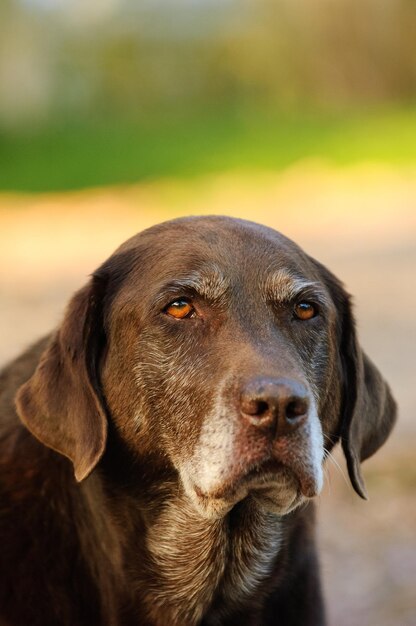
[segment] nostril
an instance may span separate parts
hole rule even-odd
[[[308,405],[307,400],[295,399],[288,402],[286,406],[285,413],[286,420],[290,422],[296,422],[300,417],[305,416],[308,410]]]
[[[258,401],[257,402],[257,407],[256,416],[257,414],[260,418],[262,416],[269,411],[269,404],[265,401],[260,400]]]
[[[269,409],[269,404],[265,401],[254,399],[244,400],[241,404],[242,411],[246,414],[252,416],[262,417]]]

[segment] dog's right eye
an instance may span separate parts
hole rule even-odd
[[[170,303],[164,310],[166,314],[177,319],[182,319],[191,317],[195,314],[195,310],[188,300],[181,298]]]

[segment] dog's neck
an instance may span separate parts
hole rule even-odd
[[[209,608],[220,615],[228,612],[255,592],[260,583],[270,575],[281,541],[281,518],[261,510],[254,500],[247,499],[235,507],[226,517],[216,520],[203,519],[196,511],[182,493],[175,498],[167,500],[151,524],[146,524],[146,570],[144,574],[147,581],[152,580],[151,593],[146,596],[147,611],[153,624],[192,625],[198,624]]]
[[[239,503],[224,517],[217,519],[206,519],[199,514],[184,493],[174,473],[170,470],[159,469],[164,475],[146,473],[141,466],[133,466],[114,483],[114,473],[90,478],[102,481],[117,512],[116,524],[122,531],[122,551],[124,555],[123,577],[126,588],[136,590],[129,602],[137,607],[142,623],[157,626],[197,626],[203,618],[205,623],[219,623],[252,596],[275,569],[276,560],[283,537],[284,526],[283,518],[266,511],[250,496]],[[141,478],[139,489],[135,477],[139,474]],[[208,613],[211,621],[205,620]]]

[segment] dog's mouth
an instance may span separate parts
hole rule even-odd
[[[319,491],[319,487],[314,477],[307,467],[298,467],[300,466],[291,467],[276,459],[270,459],[262,463],[256,465],[243,475],[240,481],[240,485],[246,485],[250,490],[265,490],[276,485],[281,483],[283,479],[297,483],[297,488],[304,497],[311,498],[317,495]]]
[[[210,497],[227,499],[232,498],[235,494],[243,489],[252,490],[265,488],[276,482],[281,473],[286,473],[287,470],[282,463],[274,459],[269,459],[263,462],[253,464],[242,471],[234,471],[221,486],[210,494]],[[207,496],[203,492],[196,487],[197,494],[201,496]]]
[[[291,467],[274,458],[269,458],[263,461],[253,464],[242,471],[234,473],[215,489],[207,493],[192,481],[186,490],[198,508],[204,515],[215,516],[221,515],[229,511],[235,504],[248,497],[252,497],[266,509],[278,514],[286,514],[307,498],[311,498],[317,495],[320,490],[319,482],[308,467],[303,467],[299,462],[299,467]],[[189,494],[189,486],[193,493]]]

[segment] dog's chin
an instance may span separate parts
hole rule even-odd
[[[238,484],[219,489],[212,493],[205,493],[190,479],[184,479],[185,492],[194,508],[199,515],[207,519],[213,520],[222,518],[230,512],[237,503],[249,498],[263,511],[281,516],[288,514],[306,500],[300,488],[299,483],[294,474],[287,472],[283,472],[278,476],[274,475],[257,477],[256,479],[242,481]]]

